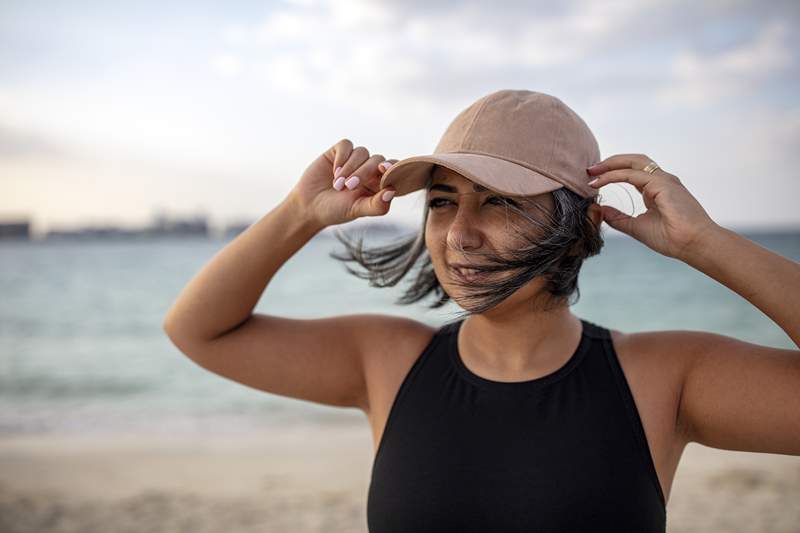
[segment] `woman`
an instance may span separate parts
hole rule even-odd
[[[164,320],[165,332],[188,357],[212,372],[268,392],[330,405],[361,408],[370,422],[376,450],[368,499],[369,531],[665,531],[667,500],[681,453],[689,441],[723,449],[800,455],[800,352],[756,345],[718,334],[694,331],[620,332],[577,317],[568,310],[583,260],[601,250],[600,223],[604,221],[663,255],[681,260],[735,291],[766,313],[800,346],[800,266],[714,223],[678,179],[641,154],[618,154],[600,161],[597,143],[585,123],[559,99],[538,92],[502,90],[483,97],[461,112],[448,128],[433,155],[391,161],[341,139],[309,166],[286,200],[224,247],[187,285]],[[400,303],[414,303],[432,292],[440,296],[434,307],[452,299],[467,311],[466,317],[435,328],[404,317],[357,313],[304,321],[251,312],[276,271],[321,229],[361,217],[387,214],[393,196],[425,188],[426,204],[420,236],[370,252],[348,243],[349,258],[364,266],[373,285],[394,285],[421,260],[419,272]],[[642,192],[648,212],[634,219],[596,201],[599,187],[624,180]]]

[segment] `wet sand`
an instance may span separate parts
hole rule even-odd
[[[38,532],[216,532],[227,530],[242,532],[366,532],[366,499],[372,456],[371,436],[366,424],[362,427],[314,427],[285,429],[281,433],[216,436],[115,435],[67,436],[0,436],[0,531],[7,533]],[[718,450],[691,443],[683,454],[667,508],[669,532],[800,532],[800,457]]]

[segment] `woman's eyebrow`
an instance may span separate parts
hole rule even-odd
[[[458,192],[456,188],[450,185],[439,183],[432,185],[429,189],[429,191],[440,190],[445,192],[454,193]],[[473,190],[476,192],[482,192],[490,190],[477,183],[473,183]]]

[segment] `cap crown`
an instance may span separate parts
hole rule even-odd
[[[489,94],[481,98],[459,113],[450,124],[437,145],[434,154],[449,153],[469,153],[486,155],[504,159],[540,173],[557,181],[582,196],[591,195],[597,193],[587,183],[586,168],[601,160],[598,143],[591,131],[581,117],[557,97],[536,91],[503,89]]]

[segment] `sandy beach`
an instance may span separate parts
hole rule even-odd
[[[6,533],[39,532],[215,532],[226,530],[241,532],[366,532],[366,495],[371,465],[372,441],[366,424],[362,427],[296,427],[274,434],[231,435],[208,437],[180,435],[3,436],[0,440],[0,531]],[[715,450],[693,443],[688,446],[681,461],[668,506],[668,531],[676,533],[703,532],[800,532],[800,457]]]

